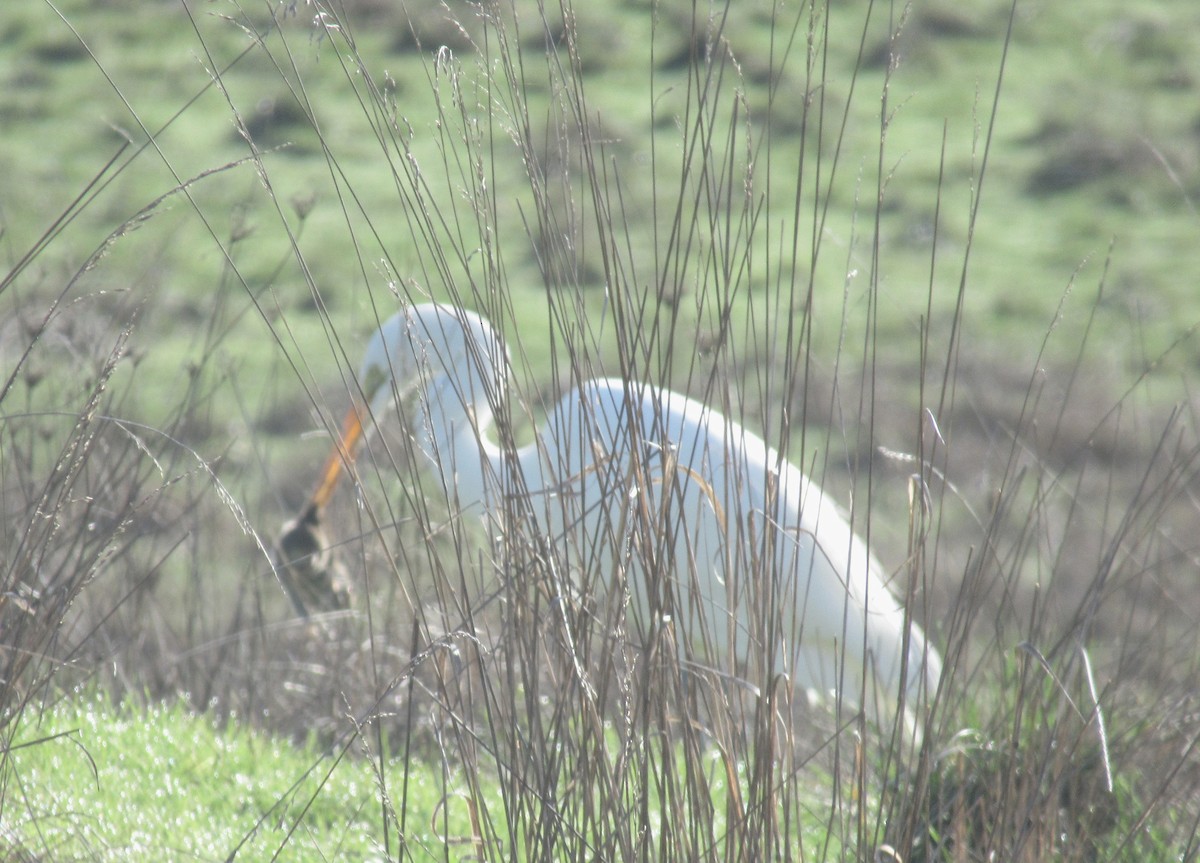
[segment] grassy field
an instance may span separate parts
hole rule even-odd
[[[1197,734],[1198,411],[1200,227],[1200,11],[1178,2],[832,4],[636,2],[539,10],[536,4],[135,2],[17,0],[0,11],[0,858],[35,860],[229,857],[301,859],[759,859],[867,859],[887,844],[904,860],[1194,860],[1200,851]],[[428,297],[465,304],[496,322],[512,350],[517,439],[579,371],[640,376],[725,405],[843,500],[947,663],[942,687],[915,735],[780,696],[712,703],[713,693],[615,651],[598,699],[574,677],[579,658],[613,651],[601,632],[564,649],[541,607],[505,590],[478,531],[457,521],[404,457],[401,436],[376,442],[333,512],[334,556],[355,587],[349,610],[299,619],[274,576],[271,543],[306,496],[348,402],[361,347],[381,318]]]
[[[319,748],[267,737],[235,723],[223,728],[180,707],[117,710],[101,695],[82,693],[51,706],[40,719],[41,728],[54,728],[60,736],[48,739],[32,731],[11,755],[11,775],[20,779],[5,790],[9,804],[25,811],[7,824],[6,856],[21,848],[44,848],[52,859],[86,856],[97,859],[225,859],[234,852],[246,859],[269,859],[286,845],[296,858],[370,859],[381,852],[374,843],[382,833],[382,814],[371,764],[336,752],[326,759]],[[412,785],[419,791],[410,798],[414,843],[429,842],[438,824],[439,795],[428,796],[429,785],[418,775]],[[470,835],[460,818],[457,824],[442,823],[444,835]]]

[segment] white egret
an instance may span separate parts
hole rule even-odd
[[[671,624],[681,652],[694,662],[755,662],[818,694],[837,691],[852,704],[894,703],[903,695],[910,706],[931,695],[940,675],[940,659],[886,585],[880,567],[838,507],[795,466],[783,461],[762,439],[697,401],[641,383],[609,379],[591,381],[563,396],[532,444],[500,446],[490,438],[496,407],[505,403],[508,356],[499,336],[482,317],[460,308],[425,303],[405,309],[384,323],[369,342],[358,377],[362,395],[352,407],[305,513],[284,539],[309,539],[344,467],[371,428],[399,403],[406,411],[415,448],[441,480],[454,508],[481,516],[493,532],[524,530],[547,542],[576,585],[601,585],[627,602],[634,633],[653,624]]]

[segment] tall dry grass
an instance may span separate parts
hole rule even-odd
[[[521,441],[559,391],[600,371],[668,384],[703,399],[765,434],[830,490],[845,489],[856,528],[877,547],[890,542],[895,587],[947,660],[939,691],[913,728],[809,704],[782,685],[757,690],[688,671],[669,649],[646,653],[617,629],[589,625],[588,586],[570,593],[545,572],[544,551],[519,533],[495,538],[454,514],[443,490],[421,474],[402,427],[374,441],[326,523],[334,563],[354,590],[347,609],[301,618],[292,613],[274,574],[269,539],[308,489],[299,464],[225,460],[210,406],[233,381],[207,353],[162,421],[149,429],[124,419],[144,365],[125,350],[140,304],[84,293],[68,278],[58,300],[16,312],[7,324],[3,413],[0,733],[89,678],[118,698],[185,698],[197,709],[364,751],[377,762],[387,856],[409,858],[405,762],[440,763],[473,810],[473,835],[445,838],[444,856],[496,859],[729,859],[1077,860],[1195,858],[1197,849],[1196,650],[1194,611],[1197,440],[1194,399],[1165,414],[1143,396],[1148,376],[1116,396],[1094,365],[1100,346],[1084,331],[1074,363],[1048,368],[1045,357],[975,355],[960,303],[949,318],[928,312],[910,365],[895,370],[874,332],[882,296],[878,209],[886,205],[886,124],[873,189],[868,181],[855,225],[838,226],[870,262],[866,278],[833,287],[847,301],[830,304],[820,262],[851,253],[832,245],[829,200],[860,181],[838,158],[846,106],[825,95],[826,9],[776,10],[778,39],[769,58],[739,58],[723,32],[737,7],[658,6],[647,19],[655,42],[676,52],[646,71],[682,70],[654,107],[651,152],[626,152],[618,125],[590,102],[587,70],[596,42],[579,31],[579,9],[432,6],[413,11],[409,38],[425,48],[433,116],[412,118],[372,57],[356,50],[356,26],[395,20],[371,4],[306,5],[303,16],[238,8],[237,20],[262,28],[253,46],[293,85],[285,60],[318,44],[336,49],[319,73],[342,77],[413,244],[367,239],[379,215],[359,210],[336,142],[320,138],[339,190],[347,269],[377,319],[430,295],[479,311],[499,326],[514,354],[513,384],[500,412],[501,441]],[[316,417],[331,435],[351,393],[361,335],[333,328],[298,239],[292,253],[328,329],[328,344],[289,353],[286,323],[261,312],[286,360],[280,386],[308,392],[276,417],[242,409],[252,428]],[[261,296],[230,253],[243,238],[211,234],[232,283]],[[274,164],[239,114],[252,165],[274,197]],[[986,199],[990,120],[984,119],[970,221]],[[777,151],[770,129],[781,113],[803,129],[799,151]],[[312,366],[341,366],[341,386],[311,387]],[[746,75],[766,76],[768,99],[750,104]],[[816,329],[846,334],[832,355],[817,347]],[[309,210],[279,207],[280,226],[303,225]],[[956,290],[971,291],[970,233]],[[264,476],[288,476],[278,496],[254,489]],[[532,270],[544,290],[523,294],[513,279]],[[503,805],[488,809],[481,787],[499,786]],[[7,292],[21,286],[23,260],[2,283]],[[142,215],[112,233],[118,243]],[[106,266],[98,253],[80,273]]]

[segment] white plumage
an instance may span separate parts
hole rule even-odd
[[[452,506],[483,517],[493,531],[525,531],[558,552],[552,556],[576,584],[601,585],[611,599],[627,595],[616,587],[628,585],[630,632],[645,634],[651,624],[669,624],[689,663],[723,664],[788,675],[794,684],[822,694],[836,691],[853,704],[895,703],[903,692],[909,706],[931,696],[940,675],[940,659],[884,582],[879,565],[833,501],[797,467],[784,461],[759,437],[697,401],[641,383],[610,379],[590,381],[562,398],[530,445],[503,448],[492,440],[495,407],[504,404],[508,354],[491,326],[476,313],[429,303],[408,308],[382,324],[367,347],[359,379],[370,413],[381,422],[397,402],[406,410],[415,445],[449,492]],[[342,457],[333,454],[312,503],[321,508],[332,493]],[[363,408],[354,408],[346,424],[343,447],[352,453],[359,438]]]

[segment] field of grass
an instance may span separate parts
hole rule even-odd
[[[501,811],[500,786],[492,776],[482,785],[463,775],[461,765],[417,759],[374,761],[351,734],[325,750],[311,741],[302,744],[248,729],[235,721],[223,726],[180,707],[116,708],[103,696],[82,691],[47,708],[14,737],[8,793],[24,813],[6,827],[5,854],[21,848],[47,848],[52,859],[229,859],[265,860],[280,855],[291,860],[437,858],[495,854],[503,859],[520,846],[520,836],[486,836],[487,810]],[[820,824],[812,824],[795,840],[795,848],[824,839]],[[711,786],[718,814],[731,795],[722,779]],[[725,831],[721,814],[705,827],[714,839]],[[812,783],[810,806],[819,806],[818,783]]]
[[[641,2],[541,9],[534,3],[16,1],[0,10],[0,859],[228,858],[304,859],[869,859],[887,844],[904,860],[1194,860],[1200,852],[1199,442],[1197,432],[1200,306],[1200,10],[1178,2],[829,4]],[[886,730],[785,693],[735,697],[670,669],[646,668],[598,631],[564,644],[549,608],[515,590],[490,539],[458,521],[408,459],[401,434],[375,442],[338,498],[328,531],[354,594],[347,610],[297,617],[275,577],[271,544],[308,493],[352,391],[359,354],[372,329],[400,305],[431,297],[463,304],[496,322],[513,353],[513,434],[519,440],[576,373],[633,374],[723,405],[843,500],[947,664],[941,690],[916,725]]]
[[[85,693],[55,704],[29,722],[15,738],[5,799],[23,813],[6,824],[5,857],[20,848],[45,848],[51,859],[227,859],[235,850],[240,858],[266,860],[287,845],[290,859],[370,859],[383,853],[374,843],[383,836],[378,787],[370,761],[324,757],[318,748],[272,738],[235,723],[223,728],[178,706],[116,709],[104,697]],[[413,843],[429,843],[437,821],[440,794],[432,797],[411,796]],[[470,835],[462,822],[447,826],[446,835]],[[411,787],[425,789],[424,777],[415,776]]]

